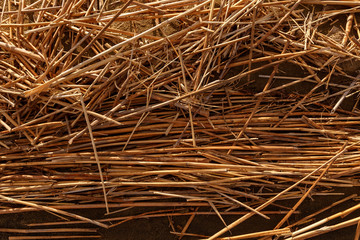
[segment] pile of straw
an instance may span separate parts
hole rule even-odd
[[[113,1],[19,1],[3,0],[0,18],[0,80],[1,171],[0,184],[1,214],[28,211],[43,210],[75,220],[66,223],[89,223],[105,228],[115,226],[136,216],[97,220],[71,213],[68,209],[83,209],[102,208],[109,213],[128,207],[161,207],[163,211],[145,213],[138,217],[190,215],[188,223],[177,236],[200,236],[186,231],[196,214],[216,214],[220,219],[225,214],[239,212],[239,219],[210,236],[201,236],[207,239],[218,238],[253,215],[269,218],[274,213],[263,209],[281,200],[297,199],[294,208],[285,211],[278,205],[282,219],[273,230],[226,238],[239,239],[281,236],[287,239],[303,239],[358,223],[359,218],[321,229],[326,222],[355,210],[358,206],[305,228],[301,225],[306,219],[289,226],[287,221],[307,197],[331,191],[332,187],[353,187],[359,184],[360,160],[360,114],[358,104],[359,79],[356,72],[360,57],[360,32],[357,15],[360,5],[358,1],[293,0],[287,1],[246,0],[232,1],[203,0]],[[45,238],[41,233],[57,229],[1,229],[6,232],[39,234],[36,239]],[[66,237],[82,237],[72,232],[94,232],[91,228],[64,229]],[[186,209],[191,207],[200,211],[190,214]],[[24,235],[10,239],[33,239]],[[84,238],[99,237],[85,234]],[[39,223],[43,226],[57,223]],[[58,225],[67,222],[59,219]]]

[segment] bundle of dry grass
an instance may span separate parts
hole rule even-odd
[[[297,204],[284,214],[276,229],[228,238],[237,239],[283,236],[293,239],[303,239],[326,232],[314,229],[327,221],[294,231],[302,222],[289,226],[285,224],[305,198],[336,186],[353,187],[359,183],[360,145],[360,115],[357,98],[359,86],[356,70],[359,65],[360,33],[357,15],[360,5],[358,1],[267,1],[263,0],[243,1],[189,0],[130,1],[16,1],[6,0],[2,2],[0,39],[1,57],[0,61],[1,147],[0,198],[3,206],[1,213],[43,210],[77,219],[71,223],[89,222],[106,229],[138,216],[120,217],[110,219],[94,220],[68,212],[67,209],[104,208],[108,213],[125,207],[162,207],[164,212],[143,214],[137,217],[156,217],[168,214],[182,214],[185,207],[197,207],[199,214],[216,213],[221,219],[223,214],[242,211],[243,217],[207,239],[215,239],[255,214],[267,218],[272,212],[262,210],[280,200],[298,198]],[[2,229],[6,231],[21,233],[40,233],[39,229]],[[358,223],[357,219],[326,229],[332,230]],[[34,236],[19,236],[12,239],[29,239]],[[186,235],[188,224],[178,236]],[[41,225],[66,224],[60,221]],[[78,232],[94,231],[79,228]],[[87,235],[83,238],[98,237],[98,235]],[[188,225],[197,213],[193,212]]]

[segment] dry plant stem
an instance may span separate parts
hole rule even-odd
[[[350,92],[352,87],[356,84],[356,82],[352,82],[348,89],[346,90],[335,105],[331,111],[331,113],[337,112],[336,111],[340,105],[346,97]],[[359,74],[357,77],[358,79],[360,76]]]
[[[198,146],[196,144],[196,138],[194,128],[193,119],[193,115],[191,110],[191,106],[192,105],[188,104],[188,109],[189,113],[190,123],[192,135],[192,143],[194,147]]]
[[[358,204],[346,210],[335,214],[323,219],[308,226],[298,230],[292,233],[292,237],[294,237],[302,235],[304,232],[306,235],[306,232],[312,229],[322,225],[330,221],[339,217],[343,217],[341,216],[346,215],[360,208],[360,204]]]
[[[332,162],[336,159],[348,149],[344,148],[343,150],[339,152],[330,159],[314,170],[308,174],[291,186],[281,192],[274,197],[273,197],[255,209],[258,211],[260,211],[272,203],[282,195],[289,191],[304,181],[325,166]],[[220,236],[225,233],[227,229],[231,229],[235,227],[255,214],[253,213],[249,213],[230,224],[228,227],[221,230],[212,236],[207,239],[208,240],[212,240]]]
[[[53,1],[37,0],[30,4],[23,0],[14,2],[5,0],[1,11],[0,58],[0,157],[1,161],[0,195],[39,205],[14,208],[4,206],[0,214],[45,210],[62,220],[56,222],[31,224],[31,226],[54,226],[89,223],[89,219],[72,221],[64,214],[40,208],[44,206],[65,211],[72,209],[116,208],[112,213],[124,212],[124,216],[95,220],[100,223],[112,222],[111,228],[139,218],[187,216],[189,220],[182,232],[172,231],[178,236],[205,237],[187,229],[197,215],[215,215],[224,223],[223,233],[254,215],[270,218],[270,214],[284,214],[280,225],[293,214],[306,196],[340,196],[343,192],[331,191],[334,187],[353,188],[358,181],[360,118],[358,104],[348,107],[346,103],[359,93],[359,80],[354,75],[359,59],[359,29],[356,18],[360,4],[347,1],[273,1],[161,0],[144,3],[129,1],[115,2],[107,9],[108,0]],[[306,237],[358,223],[354,221],[320,230],[316,228],[330,219],[320,221],[308,227],[299,228],[315,216],[353,197],[349,196],[291,224],[299,229],[293,237]],[[271,237],[290,238],[288,228],[235,236],[235,239]],[[133,216],[130,208],[162,208]],[[339,221],[358,208],[357,206],[330,218]],[[238,215],[238,220],[228,226],[223,215]],[[293,209],[281,205],[281,201],[297,199]],[[350,147],[335,160],[335,156],[347,141]],[[311,4],[336,4],[330,8],[314,8]],[[346,33],[327,31],[333,25],[340,27]],[[269,204],[279,211],[263,211]],[[335,20],[341,15],[349,18],[346,22]],[[302,70],[293,76],[292,67]],[[29,229],[28,236],[39,229]],[[247,211],[235,211],[240,207]]]
[[[282,229],[272,230],[256,232],[257,233],[252,233],[235,236],[223,238],[219,238],[217,239],[226,240],[236,240],[249,239],[262,237],[271,236],[279,236],[277,237],[283,236],[287,236],[291,234],[291,232],[290,228],[284,228]]]
[[[193,214],[191,215],[190,216],[188,220],[183,228],[179,237],[179,239],[182,239],[185,234],[191,223],[195,217],[197,215]]]
[[[96,35],[86,46],[72,61],[72,62],[68,64],[71,66],[94,44],[94,42],[98,40],[101,35],[105,32],[107,28],[109,28],[112,23],[119,17],[121,13],[123,13],[126,9],[133,1],[134,0],[128,0],[122,7],[114,16]]]
[[[117,121],[123,120],[133,116],[141,114],[145,112],[149,112],[159,108],[162,107],[166,106],[170,104],[197,94],[214,89],[214,88],[218,88],[224,85],[232,82],[236,80],[240,79],[248,74],[250,74],[275,65],[279,64],[279,63],[288,61],[288,60],[303,54],[305,54],[305,52],[301,52],[295,56],[288,57],[268,64],[263,66],[244,73],[241,73],[225,80],[217,80],[210,83],[204,86],[198,90],[193,91],[174,98],[165,102],[160,103],[145,107],[141,107],[140,109],[136,109],[130,113],[126,115],[116,118]]]
[[[302,219],[288,226],[289,227],[293,227],[304,223],[308,220],[325,211],[344,202],[354,198],[358,195],[356,194],[352,194],[354,195],[351,195],[334,203],[333,203],[329,206],[318,211],[314,213],[309,215]]]
[[[252,16],[252,22],[251,31],[251,35],[250,42],[251,40],[250,47],[249,58],[248,69],[251,70],[253,57],[253,52],[254,46],[253,48],[254,40],[255,29],[256,19],[257,10],[258,9],[254,8]],[[250,73],[247,80],[250,81],[251,77]]]
[[[85,236],[79,235],[75,235],[69,236],[71,235],[55,236],[52,235],[46,236],[41,235],[43,236],[38,235],[40,236],[11,236],[10,235],[9,240],[26,240],[49,239],[98,239],[102,237],[99,235],[91,236],[93,235],[83,235]]]
[[[202,212],[196,211],[198,212],[180,213],[163,213],[155,214],[157,213],[141,214],[140,214],[136,216],[127,217],[129,216],[121,217],[117,217],[105,219],[100,219],[96,221],[103,222],[120,221],[127,220],[129,221],[134,219],[149,218],[154,218],[170,216],[190,216],[194,214],[195,215],[214,215],[218,213],[210,212]],[[61,222],[57,221],[59,222],[54,222],[38,223],[28,224],[27,226],[31,227],[38,226],[49,226],[62,225],[77,224],[88,223],[84,221],[69,221]],[[218,212],[222,215],[240,215],[245,214],[248,212],[241,211],[239,212]],[[286,212],[282,211],[265,211],[263,212],[270,215],[273,214],[275,215],[280,214],[286,214]],[[119,224],[114,224],[110,226],[110,228],[114,226],[121,225]],[[299,214],[299,212],[296,213]]]
[[[22,48],[10,45],[10,44],[2,42],[0,42],[0,48],[2,48],[12,53],[13,53],[26,56],[33,59],[34,60],[39,61],[43,61],[42,57],[36,54]]]
[[[360,220],[360,217],[358,217],[334,225],[326,226],[322,228],[305,233],[302,234],[291,238],[291,240],[299,240],[308,239],[312,237],[318,236],[332,231],[350,226],[357,224]]]
[[[61,214],[67,216],[71,217],[88,222],[89,223],[105,228],[108,228],[108,225],[101,223],[97,221],[86,218],[79,215],[67,212],[62,210],[56,209],[52,207],[39,205],[37,204],[21,200],[8,197],[5,196],[0,194],[0,198],[7,201],[11,202],[28,206],[36,208],[43,210]]]
[[[89,133],[89,135],[91,139],[92,146],[98,169],[102,186],[103,194],[104,195],[105,207],[108,214],[109,212],[109,208],[108,206],[107,195],[104,180],[101,167],[100,161],[98,155],[94,138],[92,130],[88,116],[84,101],[82,96],[80,92],[80,96],[79,96],[81,104],[83,111],[84,117],[85,117]]]
[[[4,228],[0,228],[0,232],[17,233],[45,233],[49,232],[53,233],[58,232],[73,232],[71,233],[78,232],[97,232],[97,230],[96,229],[82,228],[62,228],[44,229],[16,229]]]
[[[349,37],[353,22],[354,17],[354,13],[350,13],[347,19],[346,27],[345,30],[345,34],[341,44],[344,48],[345,47],[347,43]]]
[[[107,116],[111,115],[120,108],[122,107],[123,103],[120,103],[109,111],[105,116]],[[84,129],[76,134],[73,138],[69,140],[69,144],[71,145],[74,140],[83,134],[86,130],[86,128],[84,128]],[[149,47],[153,45],[158,43],[156,40],[154,43],[148,44],[147,46],[139,48],[142,49],[146,49],[145,47]],[[96,126],[99,122],[98,120],[94,120],[91,124],[92,127]],[[190,29],[194,27],[197,27],[201,25],[202,24],[194,24]],[[187,29],[184,30],[179,32],[178,34],[181,34],[185,31],[185,32],[189,30]],[[178,35],[176,34],[174,34],[173,37],[175,37]]]
[[[289,218],[293,213],[301,204],[311,192],[315,187],[316,185],[328,171],[329,169],[337,158],[342,154],[344,153],[346,149],[346,145],[344,145],[338,152],[332,159],[332,161],[328,163],[326,167],[320,175],[312,185],[307,191],[300,199],[284,217],[276,226],[275,229],[279,229]]]
[[[290,114],[295,111],[295,109],[299,107],[311,94],[315,92],[316,89],[320,87],[324,83],[327,78],[328,77],[325,77],[311,90],[296,104],[295,104],[289,112],[273,127],[276,128],[280,125],[281,125]]]
[[[250,210],[251,211],[255,212],[257,214],[266,219],[270,219],[271,218],[267,216],[256,210],[241,202],[235,199],[230,197],[223,193],[219,193],[222,195],[230,199],[240,205]]]
[[[163,27],[176,20],[199,9],[208,4],[211,0],[207,0],[193,8],[186,11],[163,22],[158,25],[151,28],[143,32],[112,47],[83,62],[63,72],[56,77],[50,80],[38,87],[32,89],[32,90],[25,92],[25,96],[28,97],[32,96],[46,90],[51,86],[55,84],[59,84],[59,83],[64,81],[68,78],[62,78],[67,75],[68,75],[97,60],[103,56],[112,52],[118,49],[126,44],[130,43],[140,38],[145,35]],[[117,57],[109,59],[105,61],[107,63],[113,60],[117,59]],[[90,69],[94,68],[97,64],[93,64]],[[105,63],[101,63],[100,66],[104,64]]]
[[[302,78],[299,79],[282,85],[278,87],[272,88],[266,91],[263,91],[255,94],[255,95],[253,96],[258,97],[275,92],[283,89],[298,83],[305,81],[314,77],[314,75],[309,75],[309,76]],[[266,74],[264,77],[266,76],[267,78]]]
[[[360,221],[359,219],[357,226],[355,234],[354,240],[359,240],[360,236]]]
[[[237,140],[242,136],[249,124],[254,115],[258,109],[263,99],[263,95],[261,95],[257,101],[255,106],[253,109],[251,114],[244,125],[242,129],[238,135],[236,139]],[[273,70],[262,92],[266,92],[269,88],[278,69],[278,65],[275,65]],[[285,52],[288,46],[288,43],[284,48],[282,52],[283,53]],[[229,155],[231,152],[231,150],[229,150],[228,153]],[[234,146],[235,144],[237,142],[234,142]],[[249,68],[250,70],[250,66],[249,64]]]
[[[243,135],[245,131],[259,107],[261,102],[263,99],[263,95],[258,98],[260,99],[257,99],[255,106],[252,111],[250,116],[248,118],[240,132],[237,136],[236,139],[237,140]],[[277,66],[275,66],[274,69],[263,90],[263,92],[267,90],[271,84],[272,81],[277,69]],[[231,154],[232,150],[230,148],[227,154]],[[235,141],[233,145],[237,144],[236,143]]]
[[[279,27],[290,15],[298,6],[301,2],[303,0],[297,0],[289,10],[279,21],[276,25],[256,42],[253,46],[253,48],[256,48],[258,46],[267,38],[279,28]]]
[[[312,4],[329,5],[337,5],[354,6],[359,6],[360,4],[356,1],[341,0],[337,1],[331,0],[303,0],[303,4]]]
[[[316,123],[312,120],[304,115],[303,114],[302,119],[303,121],[310,126],[316,129],[319,129],[324,130],[324,128]],[[326,137],[330,136],[329,137],[336,139],[336,136],[330,133],[324,133],[324,136]]]

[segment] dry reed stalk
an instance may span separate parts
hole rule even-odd
[[[274,201],[280,196],[293,188],[312,175],[316,172],[319,171],[322,167],[327,166],[341,155],[347,149],[345,148],[344,148],[335,155],[329,160],[323,164],[318,168],[312,172],[308,174],[303,178],[299,181],[297,182],[293,185],[281,192],[274,197],[269,200],[257,208],[256,209],[257,211],[261,210],[265,207],[267,206]],[[229,229],[233,228],[253,215],[255,213],[251,213],[247,214],[243,217],[235,221],[226,228],[226,230]],[[225,229],[222,229],[222,230],[218,232],[209,238],[208,237],[209,240],[214,239],[219,236],[223,234],[225,231]]]
[[[356,231],[355,234],[354,240],[358,240],[360,237],[360,220],[357,225]]]
[[[96,232],[96,229],[80,228],[64,228],[46,229],[16,229],[2,228],[1,227],[0,232],[17,233],[47,233],[52,232],[50,233],[59,232]]]
[[[244,239],[257,238],[267,236],[275,236],[279,237],[283,236],[287,236],[291,234],[291,230],[288,228],[282,228],[284,229],[280,229],[265,231],[263,231],[255,233],[246,234],[224,238],[220,238],[220,239],[225,240],[239,240]]]
[[[322,228],[307,232],[291,238],[291,239],[298,240],[303,239],[307,239],[312,237],[317,236],[333,231],[353,225],[357,224],[359,222],[360,218],[360,217],[356,217],[358,218],[355,218],[342,222],[341,223],[322,227]]]
[[[181,212],[173,213],[175,212],[165,213],[158,213],[150,212],[141,214],[134,216],[116,217],[104,219],[98,219],[97,221],[101,222],[118,221],[124,221],[122,220],[130,221],[135,219],[148,218],[159,218],[169,216],[179,216],[198,215],[196,216],[205,215],[214,215],[218,213],[210,212],[205,212],[197,211],[195,212]],[[43,226],[67,225],[72,224],[85,224],[88,222],[82,221],[67,221],[61,222],[57,221],[57,222],[36,223],[30,224],[26,225],[30,227]],[[248,212],[240,211],[242,212],[234,211],[232,212],[218,212],[222,215],[238,215],[245,214]],[[266,214],[271,215],[285,214],[287,212],[283,211],[262,211]],[[301,212],[296,212],[297,215]]]
[[[148,213],[143,215],[118,217],[113,226],[138,218],[189,215],[189,220],[181,232],[172,231],[180,237],[200,234],[186,232],[197,215],[213,212],[225,225],[223,233],[255,214],[268,218],[263,208],[271,204],[285,215],[278,227],[286,221],[305,198],[322,194],[337,195],[323,190],[335,187],[352,187],[357,185],[359,169],[359,110],[356,102],[352,107],[345,106],[359,93],[358,79],[345,60],[351,60],[355,67],[360,58],[356,13],[360,5],[352,1],[215,1],[163,0],[150,2],[132,1],[97,4],[94,0],[86,5],[86,1],[65,1],[63,5],[42,1],[27,4],[24,0],[13,6],[10,1],[4,1],[0,17],[0,47],[2,51],[0,62],[0,156],[1,162],[0,193],[4,202],[2,213],[44,210],[78,218],[62,210],[102,208],[108,209],[151,207],[174,208],[177,213]],[[244,214],[238,221],[227,226],[222,215],[236,213]],[[281,206],[278,200],[298,199],[292,210]],[[85,219],[70,222],[103,224],[108,221]],[[234,239],[252,236],[259,237],[270,232],[253,232]],[[311,9],[311,5],[333,5],[331,9]],[[16,209],[8,200],[29,206]],[[347,21],[329,22],[343,14]],[[337,33],[327,30],[328,26],[340,26]],[[319,234],[306,228],[301,234]],[[200,209],[188,213],[181,211],[192,207]],[[348,225],[339,223],[332,230]],[[304,221],[318,214],[318,212],[305,217]],[[327,165],[327,173],[318,171]],[[307,184],[313,184],[309,190],[304,190]],[[302,221],[289,225],[299,227]],[[344,143],[351,146],[342,151]]]
[[[338,159],[339,156],[345,152],[347,148],[346,145],[344,145],[335,156],[337,157],[332,158],[332,161],[330,162],[329,163],[320,175],[307,191],[303,195],[300,199],[293,207],[283,219],[276,225],[275,229],[277,229],[281,227],[289,218],[292,214],[300,205],[310,193],[312,190],[321,179],[327,173],[329,169],[332,165],[336,159]]]
[[[46,206],[42,206],[34,203],[28,202],[21,200],[16,199],[4,196],[5,195],[0,195],[0,199],[1,198],[4,200],[33,207],[48,211],[49,211],[61,214],[75,218],[82,220],[88,221],[88,222],[102,227],[107,228],[108,226],[104,224],[98,222],[87,218],[82,216],[71,213],[61,210]]]
[[[56,236],[50,235],[48,236],[41,235],[37,236],[11,236],[10,235],[9,240],[21,240],[40,239],[99,239],[102,237],[99,235],[78,235],[70,235]]]

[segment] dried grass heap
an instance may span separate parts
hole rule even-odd
[[[358,104],[359,79],[356,72],[360,56],[359,1],[323,1],[319,0],[277,1],[256,0],[222,1],[211,0],[191,1],[160,0],[156,1],[35,1],[31,3],[6,0],[2,2],[0,33],[0,126],[1,170],[0,185],[1,213],[44,210],[107,228],[134,217],[120,217],[116,220],[94,220],[68,212],[67,209],[102,208],[109,212],[128,207],[163,207],[163,211],[157,215],[150,212],[140,217],[183,214],[186,208],[195,207],[207,215],[214,211],[219,217],[230,212],[245,212],[239,219],[206,239],[215,239],[254,215],[268,218],[265,208],[279,200],[298,198],[295,208],[287,211],[275,229],[225,239],[238,239],[282,236],[288,239],[305,239],[325,232],[316,230],[320,223],[305,229],[298,222],[289,226],[287,221],[307,197],[338,187],[358,187],[360,167],[360,115]],[[357,218],[336,226],[329,226],[328,231],[359,223]],[[186,236],[188,224],[178,236]],[[17,233],[37,233],[29,230],[22,231]],[[93,231],[79,228],[78,232]]]

